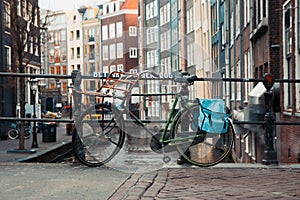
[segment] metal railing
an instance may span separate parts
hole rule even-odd
[[[51,78],[68,79],[72,79],[73,89],[73,94],[74,104],[75,110],[73,119],[41,119],[27,118],[5,117],[0,117],[0,120],[5,121],[22,121],[45,122],[49,122],[74,123],[74,119],[80,114],[81,108],[81,94],[78,92],[81,91],[81,83],[82,79],[104,79],[106,78],[105,74],[98,76],[90,77],[92,76],[82,76],[78,70],[74,70],[71,75],[60,75],[38,74],[11,73],[7,72],[0,72],[0,77],[4,77],[8,76],[13,77],[43,78]],[[274,126],[279,125],[300,125],[300,122],[279,122],[275,121],[273,116],[272,109],[268,108],[267,109],[265,116],[264,121],[238,121],[234,120],[232,123],[241,125],[248,124],[265,125],[266,150],[263,159],[263,164],[277,164],[277,158],[275,154],[274,146],[273,141],[274,137],[273,134]],[[266,78],[254,79],[256,78],[201,78],[201,77],[196,79],[199,81],[208,81],[241,82],[263,82],[265,86],[268,84]],[[272,80],[272,87],[274,82],[283,83],[300,83],[300,80],[276,79]],[[155,78],[149,77],[145,77],[140,80],[172,80],[172,77],[161,77]],[[172,92],[167,94],[131,94],[131,96],[151,96],[174,95]],[[271,102],[272,91],[270,91],[271,87],[266,87],[267,91],[265,97],[268,99],[266,104],[270,104]],[[152,122],[148,120],[144,120],[145,123]],[[164,123],[164,121],[156,121],[159,122]],[[271,105],[266,105],[268,107]]]

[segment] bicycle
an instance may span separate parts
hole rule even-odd
[[[15,123],[12,123],[10,127],[12,128],[8,131],[8,137],[13,140],[18,139],[20,135],[20,127],[21,123],[19,122]],[[24,128],[24,138],[26,139],[30,138],[31,132],[32,134],[31,127],[30,125],[25,125]]]
[[[146,127],[142,120],[138,119],[128,108],[126,105],[131,96],[131,92],[133,88],[141,78],[143,73],[139,75],[122,72],[113,72],[107,78],[98,91],[93,93],[87,92],[80,93],[98,96],[101,102],[88,108],[75,120],[76,127],[72,135],[73,148],[76,158],[85,165],[93,167],[104,165],[110,161],[120,150],[123,146],[126,132],[125,124],[129,121],[123,116],[130,116],[133,123],[139,125],[151,135],[151,142],[150,146],[152,150],[158,153],[163,153],[163,161],[166,163],[170,161],[170,157],[166,156],[166,152],[173,151],[175,147],[179,154],[191,164],[203,167],[213,166],[223,161],[229,153],[233,144],[234,132],[230,118],[230,113],[220,110],[211,110],[204,106],[198,101],[188,101],[189,95],[188,86],[193,84],[197,79],[197,75],[189,76],[187,73],[177,72],[172,73],[174,82],[181,84],[180,92],[176,94],[169,116],[162,130],[156,133]],[[221,124],[221,129],[212,128],[209,124],[215,124],[220,127]],[[176,110],[179,100],[181,108],[179,111]],[[221,123],[215,123],[214,119],[218,122],[221,118]],[[159,75],[152,73],[154,77]],[[223,105],[218,107],[224,108]],[[108,101],[105,99],[113,99]],[[208,100],[207,102],[214,103]]]

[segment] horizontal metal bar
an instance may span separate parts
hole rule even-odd
[[[37,78],[57,78],[66,79],[70,79],[73,77],[70,75],[63,75],[43,74],[36,74],[20,73],[4,72],[0,72],[0,76],[20,77]],[[261,82],[265,80],[261,78],[258,79],[256,78],[224,78],[220,77],[216,78],[206,78],[200,77],[195,81],[215,81],[234,82]],[[287,83],[300,83],[300,79],[274,79],[274,82]],[[96,77],[98,76],[93,76],[81,75],[81,78],[86,79],[105,79],[108,78],[104,76]],[[142,78],[139,80],[173,80],[173,78],[167,78],[156,77],[152,78]]]
[[[245,124],[260,125],[264,125],[267,123],[264,121],[233,121],[233,124],[238,124],[242,125]],[[278,122],[278,121],[276,122],[275,120],[274,125],[300,125],[300,122]]]
[[[142,123],[167,123],[167,121],[159,120],[141,120]],[[136,122],[136,120],[132,120],[126,119],[123,121],[127,122],[131,122],[132,123]]]
[[[163,93],[159,94],[154,94],[146,93],[144,94],[131,94],[131,96],[173,96],[177,94],[174,93],[167,93],[161,94]]]
[[[248,124],[254,124],[259,125],[263,125],[266,123],[263,121],[233,121],[233,124],[241,124],[239,125]]]
[[[3,72],[0,72],[0,76],[5,76],[16,77],[20,77],[37,78],[57,78],[66,79],[70,79],[72,78],[71,75],[56,75],[50,74],[52,75],[48,74],[36,74],[20,73]]]
[[[7,117],[0,117],[0,121],[25,121],[46,122],[53,122],[70,123],[74,123],[74,120],[72,119],[57,119],[41,118],[42,119],[38,118],[23,118]]]

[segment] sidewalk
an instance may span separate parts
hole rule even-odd
[[[6,162],[22,160],[26,158],[36,156],[44,153],[50,150],[51,149],[63,144],[64,143],[69,142],[73,139],[71,135],[66,135],[65,123],[60,123],[56,128],[56,142],[43,142],[43,140],[42,133],[37,134],[38,144],[39,148],[35,148],[33,149],[31,148],[32,140],[32,134],[29,139],[25,139],[25,149],[28,150],[34,150],[37,152],[33,153],[23,153],[17,152],[19,153],[13,153],[7,151],[11,150],[18,150],[19,146],[19,140],[9,140],[11,139],[4,140],[0,140],[0,162]]]
[[[300,182],[300,165],[282,166],[273,167],[256,164],[220,164],[216,167],[208,168],[203,168],[187,166],[176,168],[166,168],[149,173],[143,174],[134,173],[128,178],[112,193],[108,199],[124,199],[128,200],[139,199],[147,200],[154,199],[300,199],[300,192],[299,188]]]
[[[82,174],[82,178],[88,176],[88,182],[95,182],[107,185],[108,182],[102,183],[99,178],[98,174],[102,174],[106,176],[105,180],[118,172],[119,179],[114,179],[113,185],[110,186],[111,191],[108,198],[112,200],[119,199],[141,199],[145,200],[150,199],[300,199],[300,164],[288,165],[269,166],[258,164],[219,164],[213,167],[207,168],[203,168],[186,165],[180,166],[173,162],[154,169],[147,173],[127,173],[117,170],[107,171],[108,167],[92,168],[88,168],[85,166],[71,163],[64,165],[21,164],[28,177],[38,177],[42,174],[49,179],[50,174],[54,180],[57,175],[53,176],[52,166],[58,166],[55,171],[59,171],[62,180],[69,180],[68,187],[73,188],[73,184],[79,184],[69,177],[65,177],[65,174],[77,174],[79,169]],[[71,141],[71,135],[66,135],[65,124],[61,123],[57,128],[56,142],[42,142],[42,134],[38,134],[38,142],[39,148],[33,149],[37,152],[32,154],[26,153],[7,153],[8,150],[18,148],[18,140],[0,140],[0,163],[5,166],[5,163],[8,163],[7,169],[16,170],[20,168],[20,164],[14,162],[30,157],[38,155]],[[124,159],[122,163],[118,158],[115,162],[130,169],[140,163],[143,158],[145,163],[150,166],[149,162],[155,165],[162,162],[159,154],[155,157],[147,157],[143,154],[141,158],[134,154],[125,158],[132,159],[131,162]],[[46,181],[41,177],[29,184],[40,185]],[[103,194],[100,188],[91,188],[95,196]],[[30,149],[32,141],[32,137],[25,141],[25,148]],[[35,170],[28,170],[32,168],[37,168],[44,170],[36,176]],[[43,188],[50,192],[49,198],[53,197],[52,190],[49,186]],[[82,195],[88,198],[92,194],[83,192]],[[107,165],[111,165],[117,169],[125,169],[116,167],[113,161]],[[92,185],[86,183],[85,190],[90,189]],[[74,198],[78,197],[76,193],[72,194]],[[7,176],[6,172],[1,175],[1,177]],[[71,196],[67,189],[66,195]],[[56,192],[57,187],[53,186]],[[39,199],[37,198],[27,198],[30,199]],[[21,193],[25,191],[20,190]]]

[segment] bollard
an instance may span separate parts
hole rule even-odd
[[[277,153],[274,148],[274,127],[275,121],[273,113],[272,114],[273,93],[274,92],[270,91],[274,84],[274,80],[271,74],[265,74],[263,83],[265,87],[267,90],[265,94],[264,93],[266,109],[266,113],[264,118],[265,122],[265,136],[264,134],[266,148],[265,148],[262,159],[262,164],[268,165],[272,164],[276,165],[278,164],[277,157]]]

